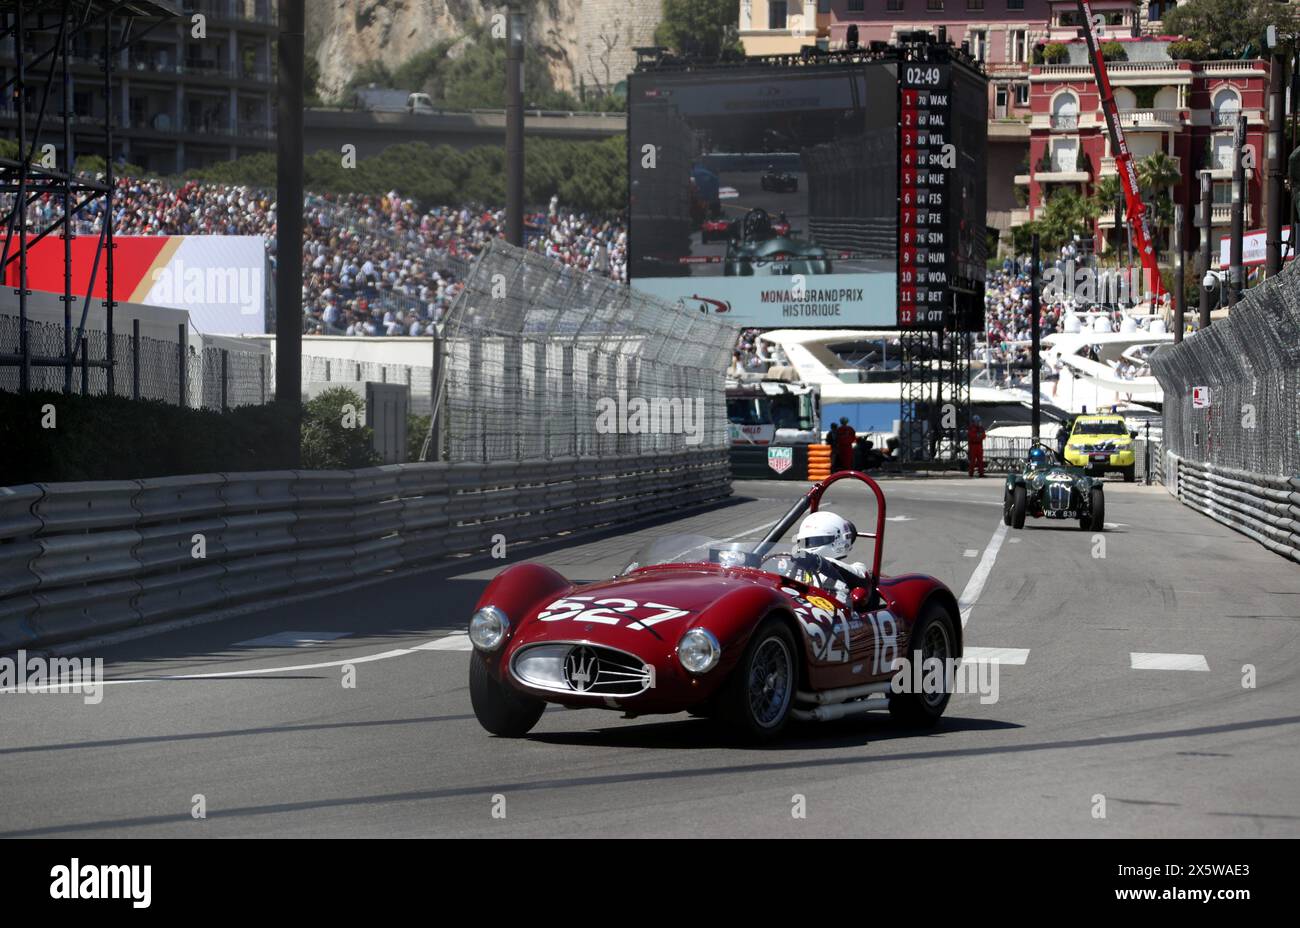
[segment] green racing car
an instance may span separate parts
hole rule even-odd
[[[1088,475],[1084,469],[1064,463],[1056,452],[1041,443],[1035,443],[1030,450],[1022,471],[1008,474],[1004,492],[1004,524],[1022,530],[1027,516],[1077,521],[1081,530],[1104,531],[1105,500],[1103,482]]]

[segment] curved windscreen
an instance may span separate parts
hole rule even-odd
[[[720,540],[700,535],[679,534],[661,537],[650,542],[637,551],[621,573],[625,574],[642,567],[665,564],[711,563],[729,567],[747,567],[764,570],[782,576],[793,576],[795,568],[791,546],[784,544],[766,544],[760,541],[742,541]]]

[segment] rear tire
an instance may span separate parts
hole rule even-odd
[[[790,628],[780,618],[768,618],[756,629],[740,660],[725,684],[718,703],[719,715],[742,740],[751,743],[761,743],[773,740],[784,728],[789,719],[797,685],[799,652]]]
[[[1027,496],[1025,487],[1023,485],[1015,486],[1013,493],[1012,512],[1012,520],[1010,524],[1016,529],[1022,529],[1025,522],[1027,506]]]
[[[1088,519],[1088,525],[1083,528],[1100,532],[1105,530],[1105,511],[1104,492],[1101,487],[1093,487],[1090,492],[1090,513]]]
[[[545,710],[545,702],[519,693],[494,678],[488,670],[484,659],[478,654],[473,654],[470,661],[469,682],[471,701],[475,715],[482,727],[492,734],[502,737],[521,737],[533,728]]]
[[[947,660],[955,658],[957,621],[944,606],[932,601],[924,609],[914,629],[907,658],[915,665],[920,650],[921,678],[925,677],[926,661],[934,658],[943,662],[943,679],[946,685]],[[914,727],[933,727],[941,717],[951,696],[945,684],[941,693],[889,693],[889,710],[894,719],[901,724]],[[909,669],[910,677],[916,676],[916,669]]]

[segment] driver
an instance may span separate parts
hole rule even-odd
[[[862,585],[867,572],[866,565],[860,562],[848,563],[842,560],[850,551],[858,533],[851,522],[830,511],[819,511],[809,514],[802,522],[795,537],[793,548],[795,558],[811,576],[810,583],[833,594],[845,604],[849,601],[851,588]]]
[[[1027,464],[1030,469],[1035,469],[1049,466],[1052,462],[1046,448],[1036,445],[1030,449],[1027,458]]]

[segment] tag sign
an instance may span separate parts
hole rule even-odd
[[[1192,398],[1193,408],[1199,409],[1204,408],[1210,408],[1211,404],[1211,392],[1209,386],[1194,386],[1192,393]]]
[[[767,461],[769,468],[779,474],[784,473],[793,466],[793,447],[778,447],[774,446],[768,448],[768,454]]]

